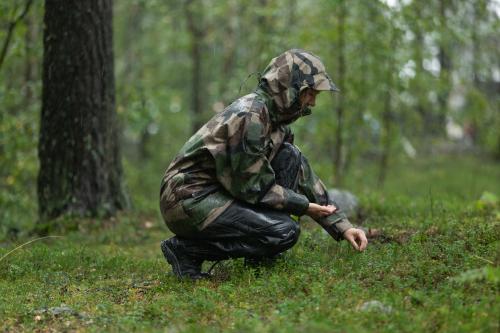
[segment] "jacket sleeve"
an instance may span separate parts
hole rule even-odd
[[[299,176],[299,191],[305,195],[309,201],[322,205],[333,204],[337,209],[332,215],[315,221],[322,226],[335,240],[339,241],[343,239],[343,233],[348,229],[353,227],[345,215],[338,206],[329,196],[325,186],[313,171],[306,158],[302,156],[301,166]]]
[[[228,124],[226,153],[215,156],[216,168],[216,177],[226,190],[237,199],[253,204],[259,204],[296,215],[303,215],[309,206],[309,201],[305,195],[300,194],[276,184],[275,175],[266,154],[269,141],[267,134],[268,130],[260,114],[256,112],[249,112]]]

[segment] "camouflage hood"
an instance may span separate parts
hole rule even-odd
[[[292,49],[285,52],[271,61],[264,71],[259,82],[259,88],[269,96],[273,105],[268,105],[271,118],[274,124],[287,124],[292,122],[301,116],[309,115],[311,112],[309,108],[301,109],[299,98],[300,92],[306,88],[310,88],[320,91],[339,91],[328,75],[322,62],[318,57],[306,51],[298,49]]]

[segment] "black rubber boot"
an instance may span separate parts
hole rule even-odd
[[[201,272],[201,266],[203,261],[192,257],[184,251],[182,246],[175,236],[172,238],[161,242],[161,250],[168,263],[172,266],[172,270],[175,276],[179,278],[186,278],[194,280],[204,279],[210,277],[210,274]]]

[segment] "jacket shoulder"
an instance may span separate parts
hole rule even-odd
[[[231,117],[234,120],[250,120],[253,122],[257,121],[263,123],[263,125],[270,124],[271,121],[268,110],[264,102],[256,93],[252,93],[241,97],[228,106],[222,113],[221,115],[224,120],[229,120]]]

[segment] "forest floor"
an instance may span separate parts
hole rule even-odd
[[[17,332],[89,331],[190,332],[206,331],[311,332],[498,332],[500,307],[500,204],[500,169],[498,163],[465,158],[446,158],[404,163],[393,169],[384,188],[378,187],[365,176],[354,174],[347,186],[359,195],[363,209],[363,226],[383,230],[385,237],[372,242],[364,253],[357,253],[344,242],[335,242],[312,222],[302,222],[303,231],[297,245],[272,267],[250,268],[244,266],[242,259],[223,262],[216,266],[213,280],[195,282],[179,281],[173,277],[159,249],[159,242],[171,235],[156,214],[124,213],[111,220],[74,220],[78,230],[66,233],[61,237],[36,241],[4,257],[8,252],[33,238],[1,241],[0,253],[0,331]]]

